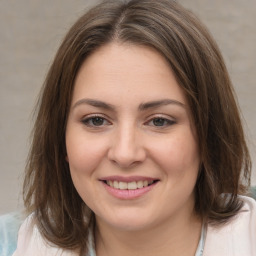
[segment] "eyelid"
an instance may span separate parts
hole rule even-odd
[[[146,122],[145,123],[146,125],[153,121],[155,119],[162,119],[167,121],[167,125],[160,126],[156,126],[154,127],[162,128],[173,125],[174,124],[176,124],[176,120],[173,118],[169,116],[167,118],[166,115],[162,114],[156,114],[151,116],[150,116]],[[151,126],[153,126],[152,124]]]
[[[82,117],[81,122],[85,125],[89,127],[98,128],[102,128],[100,127],[106,126],[106,124],[100,125],[101,126],[92,125],[88,124],[90,120],[92,120],[94,118],[102,118],[106,123],[107,121],[107,125],[110,125],[113,123],[111,122],[110,122],[108,117],[107,117],[103,114],[88,114],[90,115],[83,116],[83,119]]]
[[[112,125],[112,122],[111,122],[109,117],[104,114],[94,113],[96,114],[89,114],[81,118],[81,122],[88,127],[97,128],[101,128],[105,126]],[[144,122],[144,125],[148,125],[153,127],[162,128],[168,127],[173,125],[177,122],[176,121],[173,117],[168,116],[168,117],[164,114],[154,114],[148,117],[146,122]],[[89,124],[89,122],[94,118],[102,118],[105,123],[101,125],[96,126],[98,125]],[[158,126],[156,125],[150,125],[149,123],[155,120],[156,119],[162,119],[166,121],[166,124]]]

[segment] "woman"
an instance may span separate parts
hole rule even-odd
[[[20,229],[18,247],[14,255],[113,255],[217,255],[256,255],[256,225],[255,221],[256,207],[253,200],[243,196],[250,182],[251,164],[231,83],[223,60],[218,48],[204,26],[189,12],[174,1],[134,0],[126,2],[116,1],[107,1],[93,8],[79,19],[69,31],[58,51],[45,82],[38,108],[38,112],[24,186],[25,204],[30,214]]]

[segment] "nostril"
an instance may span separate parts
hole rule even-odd
[[[129,168],[143,162],[146,158],[146,153],[143,147],[139,145],[135,142],[132,142],[123,136],[118,142],[114,141],[112,146],[109,148],[108,155],[108,159],[113,163],[118,166],[122,168]]]

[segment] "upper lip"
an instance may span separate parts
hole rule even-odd
[[[103,177],[98,180],[103,181],[114,181],[125,182],[142,181],[150,181],[148,182],[158,180],[160,179],[150,177],[140,176],[131,176],[127,177],[123,176],[106,176],[108,177]]]

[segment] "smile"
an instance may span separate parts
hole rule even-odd
[[[115,181],[109,180],[104,182],[111,187],[116,189],[125,190],[133,190],[140,189],[144,187],[147,187],[154,183],[153,179],[152,181],[144,180],[128,182],[119,181],[113,180]]]
[[[104,187],[109,194],[119,199],[125,200],[129,200],[139,198],[146,194],[154,188],[160,181],[159,179],[151,178],[153,177],[133,176],[128,177],[120,176],[109,176],[107,177],[103,177],[99,180],[104,186]]]

